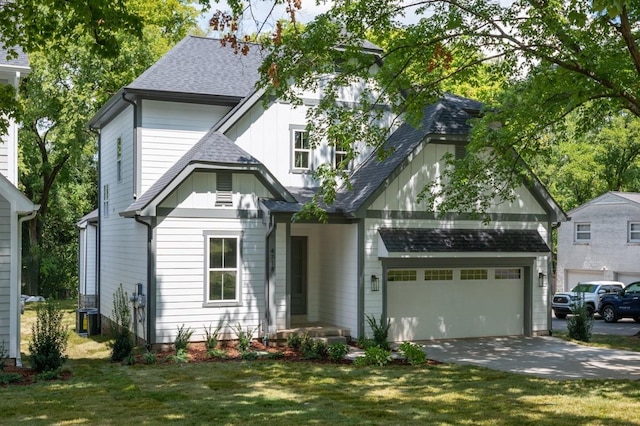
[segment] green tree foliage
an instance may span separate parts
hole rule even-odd
[[[271,52],[263,66],[260,85],[295,103],[298,98],[294,88],[313,89],[318,87],[318,75],[334,73],[334,64],[341,63],[340,71],[334,78],[323,80],[323,98],[309,116],[312,139],[343,143],[353,147],[355,142],[364,142],[378,148],[389,132],[372,130],[380,118],[378,104],[391,104],[393,113],[416,125],[425,106],[450,88],[462,87],[488,67],[506,81],[503,92],[488,97],[487,109],[477,121],[467,157],[459,162],[451,158],[443,180],[425,189],[423,196],[433,210],[484,212],[493,204],[514,198],[513,189],[529,179],[524,163],[550,152],[545,136],[562,128],[565,117],[572,112],[576,113],[578,128],[586,132],[623,111],[640,117],[640,50],[637,43],[638,4],[625,0],[574,0],[558,1],[518,0],[504,4],[482,0],[425,0],[414,2],[395,0],[336,0],[330,10],[297,31],[282,32],[279,25],[268,45]],[[373,89],[364,92],[357,106],[350,109],[334,105],[340,87],[363,79],[373,84]],[[321,169],[318,176],[323,179],[324,201],[332,202],[335,185],[331,183],[341,171]],[[365,41],[370,33],[387,42],[383,53],[372,55]],[[231,2],[233,19],[251,10],[238,0]],[[286,1],[294,26],[299,2]],[[222,29],[233,31],[235,27],[231,18],[227,26]],[[409,17],[413,23],[403,24],[400,19]]]
[[[75,270],[77,247],[74,224],[83,215],[95,207],[97,182],[95,169],[96,137],[86,126],[87,121],[119,88],[131,81],[196,26],[197,11],[186,0],[129,0],[124,3],[128,11],[140,19],[141,25],[140,34],[123,29],[110,33],[117,43],[117,51],[112,54],[102,54],[95,49],[96,40],[93,34],[87,34],[84,27],[75,27],[69,22],[65,35],[42,41],[40,48],[30,52],[31,72],[23,86],[20,98],[21,111],[18,117],[23,124],[19,133],[20,155],[20,183],[26,195],[41,206],[36,220],[29,222],[25,233],[26,293],[62,296],[77,287]]]

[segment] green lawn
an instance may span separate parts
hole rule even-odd
[[[399,366],[380,368],[298,362],[250,361],[122,366],[109,363],[104,343],[74,336],[71,343],[69,367],[73,372],[73,378],[66,381],[39,382],[31,386],[13,386],[0,389],[0,424],[56,425],[95,424],[261,424],[439,424],[520,425],[524,424],[575,425],[640,425],[640,381],[555,381],[494,371],[472,366],[445,365],[417,367]]]

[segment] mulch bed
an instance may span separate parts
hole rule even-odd
[[[251,362],[258,362],[268,360],[276,360],[284,362],[310,362],[324,364],[352,364],[352,360],[344,359],[336,363],[327,358],[319,359],[305,359],[300,352],[286,346],[265,346],[260,340],[254,340],[251,344],[250,350],[263,354]],[[235,342],[223,342],[217,347],[225,353],[225,357],[212,357],[208,354],[204,343],[191,343],[187,349],[189,363],[237,362],[243,359],[241,353],[236,347]],[[22,379],[6,384],[0,384],[1,387],[14,386],[27,386],[37,382],[37,374],[34,370],[25,367],[7,366],[2,370],[6,373],[18,373]],[[174,363],[175,350],[157,352],[155,363]],[[68,380],[73,376],[71,371],[63,371],[59,378],[52,380]],[[393,358],[388,365],[410,365],[403,359]],[[137,354],[135,358],[136,364],[147,364],[144,354]],[[427,365],[437,365],[442,363],[435,360],[428,360]]]

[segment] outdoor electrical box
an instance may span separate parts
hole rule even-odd
[[[133,304],[135,309],[144,308],[146,304],[146,295],[143,294],[143,287],[142,283],[137,283],[135,287],[135,289],[134,293],[130,296],[130,300]]]

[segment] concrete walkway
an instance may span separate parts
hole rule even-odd
[[[557,380],[580,379],[621,379],[640,380],[640,352],[604,349],[579,345],[556,338],[545,336],[543,337],[519,337],[456,339],[423,342],[428,358],[443,362],[476,365],[502,371],[532,375]]]

